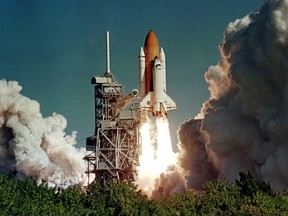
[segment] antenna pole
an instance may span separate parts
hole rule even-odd
[[[106,34],[106,76],[109,77],[110,75],[110,44],[109,35],[109,31],[107,31]]]

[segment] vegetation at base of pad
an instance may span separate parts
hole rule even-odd
[[[119,184],[110,183],[106,186],[102,186],[97,183],[92,184],[83,191],[78,187],[74,187],[58,191],[51,189],[44,185],[37,186],[36,181],[29,179],[24,181],[18,180],[4,176],[0,176],[0,215],[288,215],[288,192],[274,193],[269,184],[254,179],[251,174],[239,173],[240,178],[233,183],[219,180],[212,182],[208,182],[204,185],[202,193],[196,193],[188,190],[183,194],[175,194],[170,197],[160,197],[159,199],[151,200],[145,195],[132,183],[125,183]]]

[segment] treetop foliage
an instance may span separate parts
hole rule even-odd
[[[44,185],[38,185],[31,179],[23,181],[18,180],[4,176],[0,176],[0,215],[105,215],[190,215],[288,215],[288,193],[285,192],[277,194],[273,192],[269,184],[254,179],[251,173],[239,173],[240,178],[233,183],[219,180],[212,182],[207,182],[203,187],[202,193],[198,193],[188,190],[183,194],[175,194],[170,197],[161,197],[155,200],[149,198],[145,195],[132,183],[124,183],[120,184],[110,183],[106,186],[103,186],[98,183],[91,184],[84,190],[78,187],[69,188],[64,190],[57,191]]]

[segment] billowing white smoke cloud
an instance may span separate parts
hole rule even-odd
[[[271,0],[266,2],[258,13],[252,13],[229,24],[225,32],[223,41],[220,45],[222,60],[215,66],[211,66],[206,73],[205,77],[210,87],[210,99],[204,103],[201,111],[196,118],[185,122],[181,125],[179,131],[180,165],[183,169],[182,173],[188,188],[199,189],[203,183],[209,180],[220,178],[233,181],[237,178],[240,171],[248,172],[248,170],[258,178],[270,183],[274,190],[280,191],[288,188],[288,61],[288,0]]]
[[[62,115],[54,113],[51,117],[44,118],[41,116],[39,103],[20,94],[22,87],[15,81],[10,81],[0,80],[0,173],[7,175],[14,175],[21,179],[30,177],[38,181],[38,183],[47,182],[49,186],[66,187],[72,184],[83,184],[86,180],[84,175],[86,167],[82,159],[85,155],[84,149],[77,149],[73,146],[76,144],[76,131],[70,135],[66,135],[64,131],[67,125],[67,121]]]

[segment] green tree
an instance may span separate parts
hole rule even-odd
[[[241,195],[242,197],[245,196],[253,197],[258,191],[260,191],[267,194],[271,196],[273,196],[275,195],[269,183],[266,183],[262,181],[255,180],[249,171],[247,174],[246,174],[242,172],[239,173],[240,179],[235,181],[237,186],[240,188]]]
[[[105,215],[181,215],[257,215],[287,215],[288,209],[288,192],[275,194],[272,190],[269,184],[254,179],[250,173],[246,174],[240,173],[240,179],[234,183],[229,183],[222,181],[207,182],[203,187],[202,193],[195,193],[192,191],[186,191],[183,195],[177,194],[170,197],[164,197],[154,200],[148,199],[133,183],[120,183],[122,184],[109,183],[106,187],[96,183],[90,184],[84,191],[78,187],[69,188],[64,190],[59,190],[48,188],[45,184],[37,185],[34,180],[30,179],[23,181],[3,176],[0,176],[0,215]]]
[[[185,193],[181,195],[179,194],[174,194],[173,196],[169,197],[164,197],[160,198],[159,202],[161,202],[165,210],[165,215],[177,215],[186,216],[195,215],[197,212],[198,200],[197,202],[198,196],[194,195],[193,191],[185,191]]]
[[[238,210],[240,204],[241,206],[240,193],[239,188],[234,185],[229,183],[225,181],[218,180],[213,182],[208,182],[203,186],[203,190],[202,194],[199,195],[200,202],[198,208],[198,213],[201,215],[235,215]]]

